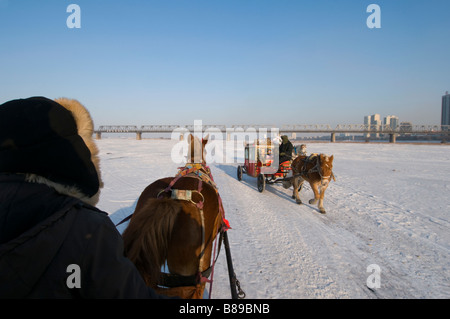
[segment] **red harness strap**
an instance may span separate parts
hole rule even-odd
[[[202,189],[202,181],[206,182],[212,186],[215,190],[218,198],[219,210],[221,214],[222,218],[222,230],[226,231],[231,228],[229,222],[225,217],[225,213],[223,208],[223,204],[219,193],[218,188],[213,178],[209,167],[205,165],[201,164],[193,164],[188,163],[184,167],[180,167],[178,172],[176,176],[166,188],[163,192],[169,192],[177,181],[184,176],[193,175],[197,176],[199,179],[198,192],[200,193]],[[199,202],[197,205],[203,205],[203,202]]]

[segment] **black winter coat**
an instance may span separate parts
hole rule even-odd
[[[279,149],[279,162],[281,165],[281,163],[292,159],[293,145],[290,141],[288,141],[285,143],[280,144]]]
[[[107,214],[72,197],[59,194],[52,188],[45,185],[26,182],[20,175],[0,174],[0,298],[151,298],[158,297],[153,290],[147,287],[133,263],[123,255],[123,245],[122,238]],[[67,284],[69,277],[75,273],[69,265],[78,265],[81,286],[72,288]]]

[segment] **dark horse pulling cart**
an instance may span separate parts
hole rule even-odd
[[[257,178],[257,185],[259,192],[264,192],[266,184],[283,183],[288,182],[290,187],[291,176],[292,177],[291,161],[287,161],[274,165],[277,163],[278,151],[275,145],[269,140],[263,142],[255,141],[255,143],[246,145],[245,148],[245,158],[244,165],[239,165],[237,169],[237,179],[241,182],[243,174],[247,174],[249,176]]]

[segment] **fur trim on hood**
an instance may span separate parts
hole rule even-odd
[[[95,204],[89,203],[94,206],[98,203],[100,194],[100,190],[104,185],[101,176],[100,164],[99,151],[95,142],[93,138],[94,130],[94,123],[92,117],[88,111],[78,100],[65,98],[59,98],[54,100],[71,112],[75,120],[77,127],[78,133],[82,138],[84,142],[88,148],[91,154],[91,160],[94,165],[97,172],[98,177],[99,181],[99,190],[91,199],[91,201],[95,201]]]
[[[100,173],[100,164],[97,147],[93,139],[93,133],[94,127],[92,119],[86,108],[78,101],[65,98],[61,98],[54,101],[43,97],[35,97],[26,99],[13,100],[0,105],[0,172],[22,174],[27,175],[27,181],[45,184],[64,194],[78,198],[91,205],[95,206],[99,200],[100,190],[103,186]]]

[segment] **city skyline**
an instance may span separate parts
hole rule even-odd
[[[381,116],[379,113],[375,113],[371,115],[365,115],[363,123],[367,125],[373,125],[378,126],[382,124],[385,126],[390,126],[393,128],[399,127],[401,123],[407,123],[412,126],[414,124],[410,121],[406,120],[401,122],[398,116],[394,115],[387,115],[383,117],[383,121],[381,121]],[[447,90],[442,97],[441,112],[441,125],[450,125],[450,95],[448,91]]]
[[[394,114],[404,121],[420,124],[439,124],[441,120],[441,95],[450,88],[448,55],[450,42],[441,40],[450,38],[450,0],[372,1],[350,0],[288,1],[260,0],[215,2],[202,0],[104,1],[73,0],[18,1],[0,0],[0,104],[12,99],[41,95],[51,98],[67,97],[77,99],[89,109],[96,125],[190,124],[199,119],[208,124],[267,124],[271,125],[296,124],[359,124],[365,114]],[[372,2],[380,7],[380,28],[370,28],[368,7]],[[79,7],[79,20],[73,17],[76,12],[71,3]]]

